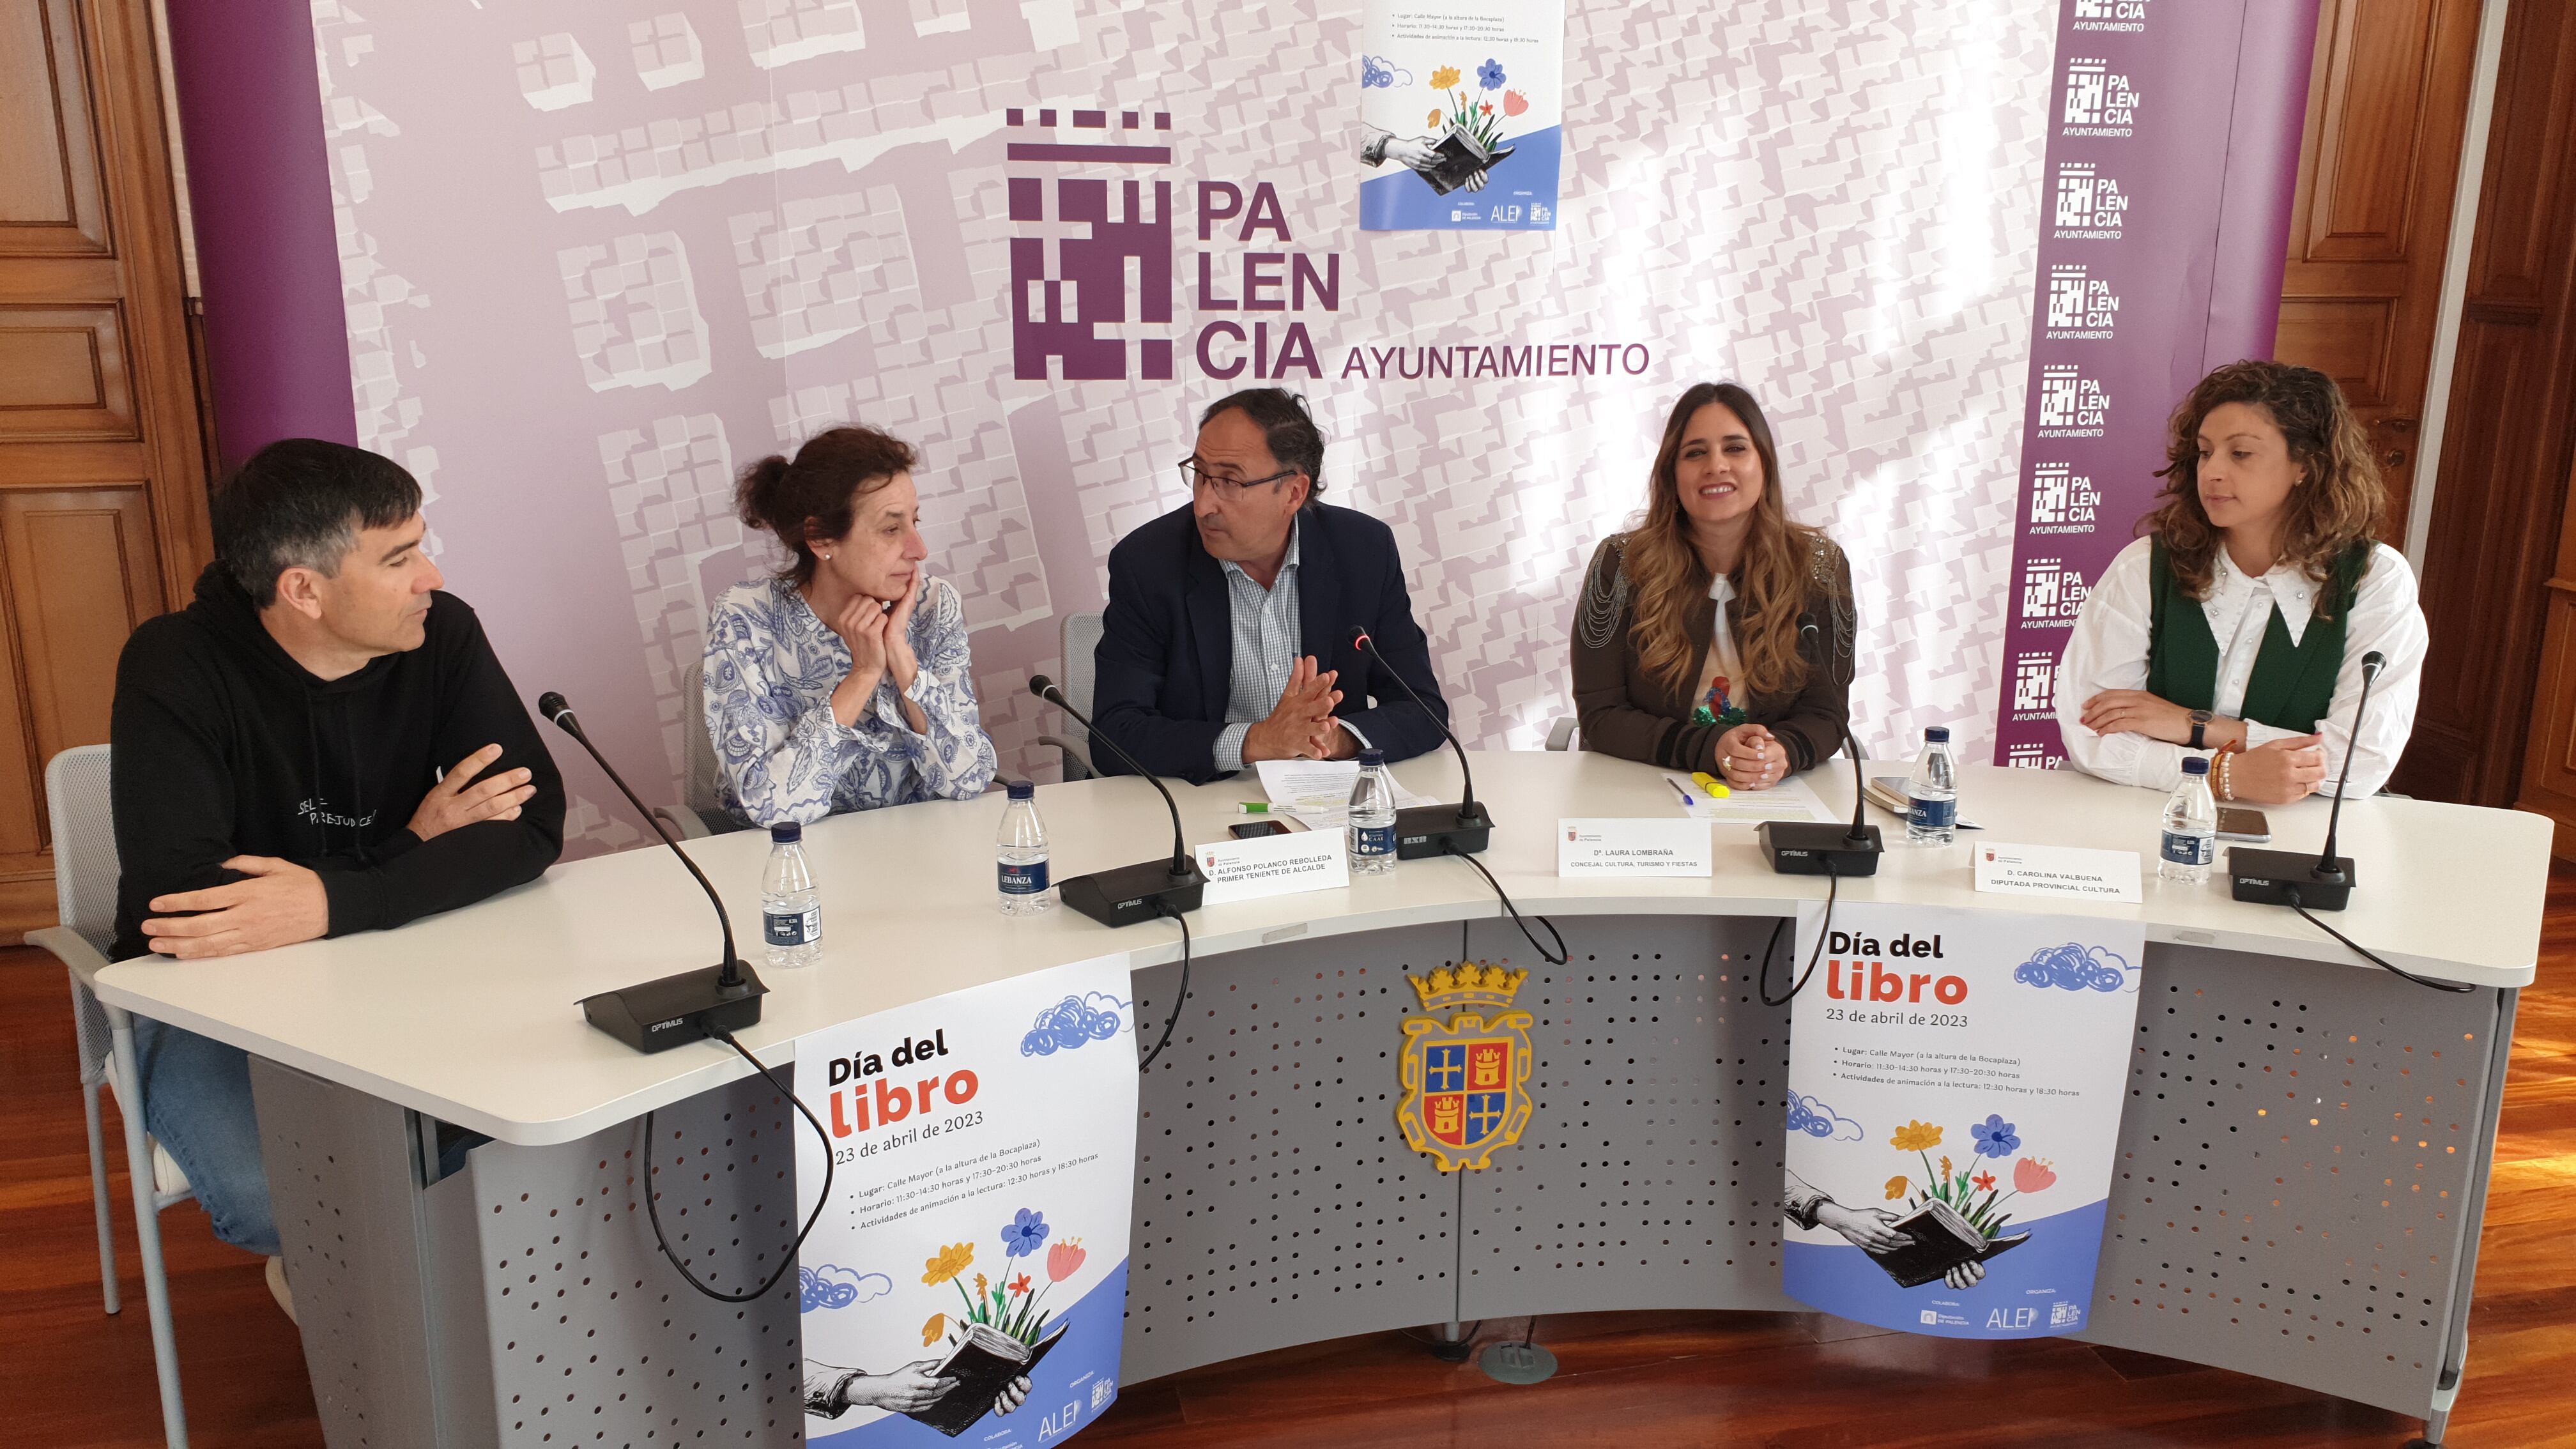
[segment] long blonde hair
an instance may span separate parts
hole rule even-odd
[[[1743,694],[1773,696],[1798,692],[1807,683],[1807,664],[1799,652],[1799,621],[1810,600],[1811,559],[1822,544],[1821,532],[1789,520],[1782,502],[1776,448],[1766,418],[1750,392],[1737,384],[1701,382],[1688,389],[1672,408],[1651,474],[1649,497],[1643,520],[1624,537],[1623,566],[1633,587],[1632,632],[1640,666],[1647,677],[1677,695],[1690,692],[1699,660],[1687,621],[1706,599],[1713,577],[1689,539],[1689,520],[1679,501],[1678,456],[1689,421],[1702,408],[1715,402],[1740,418],[1763,468],[1763,481],[1736,574],[1741,626],[1735,637],[1744,668]]]

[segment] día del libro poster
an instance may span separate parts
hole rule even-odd
[[[1366,176],[1360,185],[1360,224],[1366,230],[1469,229],[1554,229],[1557,216],[1563,105],[1564,4],[1557,0],[1366,0],[1357,70],[1361,124],[1351,141]]]
[[[2137,1018],[2143,930],[2134,923],[2028,914],[1842,903],[1833,912],[1819,962],[1792,1007],[1783,1240],[1783,1291],[1811,1307],[1882,1327],[1954,1337],[2011,1338],[2074,1333],[2086,1325]],[[1805,967],[1820,923],[1802,916],[1797,964]]]
[[[1105,1412],[1116,1397],[1124,1315],[1138,1084],[1127,958],[1122,954],[990,984],[809,1034],[797,1042],[797,1086],[832,1138],[832,1199],[803,1246],[799,1267],[806,1442],[864,1448],[960,1444],[986,1449],[1030,1449],[1058,1443]],[[800,1132],[797,1178],[805,1193],[823,1181],[822,1144]]]

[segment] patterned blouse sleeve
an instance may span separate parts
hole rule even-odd
[[[811,824],[831,814],[836,783],[855,768],[873,782],[901,776],[889,755],[899,756],[909,732],[888,727],[881,718],[863,714],[856,728],[843,728],[832,715],[831,690],[839,681],[803,681],[787,676],[793,657],[775,622],[729,598],[711,613],[704,670],[707,723],[734,809],[755,825]]]
[[[917,737],[917,762],[925,797],[967,799],[985,792],[999,772],[995,747],[980,725],[980,712],[971,677],[968,634],[958,593],[944,578],[926,581],[935,594],[931,608],[918,612],[910,630],[918,668],[907,698],[920,707],[929,728],[926,736]]]

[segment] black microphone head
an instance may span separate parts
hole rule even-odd
[[[2362,661],[2366,674],[2373,675],[2383,669],[2387,661],[2385,655],[2381,651],[2371,650],[2364,655]]]
[[[1040,674],[1031,676],[1028,682],[1030,692],[1037,697],[1044,698],[1055,688],[1053,681],[1047,676]]]
[[[1373,642],[1365,626],[1353,626],[1350,633],[1350,642],[1354,648],[1365,650],[1372,648]]]
[[[565,717],[570,714],[570,706],[562,693],[555,691],[547,691],[541,695],[537,703],[539,714],[550,722],[563,725]]]

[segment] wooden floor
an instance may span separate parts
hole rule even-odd
[[[1407,1334],[1377,1334],[1260,1356],[1132,1387],[1081,1442],[1102,1449],[1285,1449],[1291,1446],[1493,1449],[1508,1444],[1667,1446],[2399,1446],[2420,1429],[2415,1421],[2229,1372],[2060,1340],[1975,1343],[1885,1333],[1813,1315],[1657,1313],[1541,1319],[1535,1338],[1559,1357],[1558,1376],[1539,1387],[1504,1387],[1469,1366],[1443,1365]],[[113,1179],[126,1313],[102,1315],[68,1000],[59,967],[23,948],[0,957],[0,1427],[0,1446],[156,1445],[162,1436],[124,1176]],[[2566,1225],[2576,1204],[2576,872],[2553,875],[2539,984],[2523,995],[2473,1311],[2468,1373],[2446,1443],[2465,1449],[2576,1444],[2576,1249]],[[258,1260],[214,1242],[201,1212],[184,1205],[163,1216],[192,1439],[203,1449],[321,1444],[296,1332],[268,1301]],[[1484,1340],[1520,1336],[1527,1323],[1486,1324]],[[110,1158],[123,1158],[110,1107]]]

